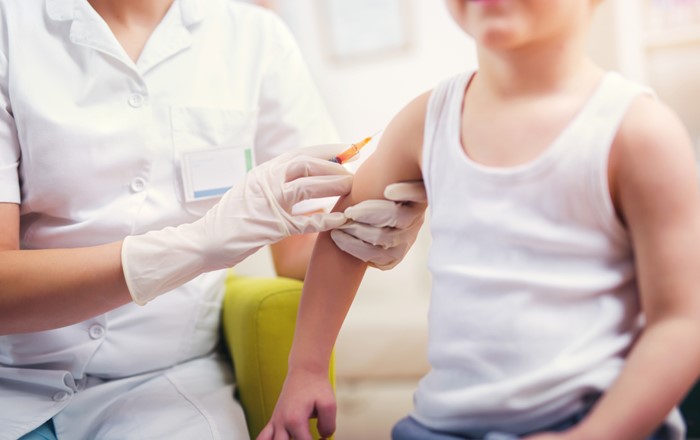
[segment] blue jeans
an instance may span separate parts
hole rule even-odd
[[[45,423],[33,431],[21,437],[19,440],[57,440],[57,438],[54,429],[52,420],[50,420]]]
[[[497,431],[489,432],[483,436],[465,436],[458,434],[432,430],[426,427],[410,417],[406,417],[398,422],[393,428],[391,435],[393,440],[517,440],[521,438],[517,435]],[[597,400],[597,395],[587,399],[585,407],[574,414],[552,425],[536,432],[560,432],[565,431],[576,425],[585,418]],[[669,438],[668,429],[666,426],[662,426],[650,437],[646,440],[666,440]]]

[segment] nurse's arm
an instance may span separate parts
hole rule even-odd
[[[124,279],[121,262],[121,241],[93,247],[65,249],[35,250],[19,250],[19,205],[11,203],[0,203],[0,335],[48,330],[74,324],[111,310],[132,301]]]
[[[275,271],[278,276],[302,280],[304,279],[314,245],[316,239],[318,235],[316,232],[311,234],[295,235],[284,239],[276,243],[270,245],[271,255]]]

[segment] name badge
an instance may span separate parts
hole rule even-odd
[[[227,190],[243,179],[246,173],[253,168],[253,150],[249,147],[230,147],[184,152],[181,157],[181,167],[184,190],[185,200],[189,202],[221,197]]]

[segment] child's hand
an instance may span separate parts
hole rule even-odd
[[[290,369],[288,373],[271,419],[256,439],[259,440],[313,440],[309,428],[309,419],[316,416],[318,431],[322,437],[328,437],[335,432],[336,404],[334,393],[329,381],[327,372],[317,373],[299,369]]]

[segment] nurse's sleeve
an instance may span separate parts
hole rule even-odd
[[[290,150],[305,146],[338,142],[337,132],[323,101],[312,79],[295,39],[286,26],[277,16],[270,14],[270,19],[266,24],[271,38],[264,54],[267,60],[260,93],[258,126],[255,142],[256,162],[261,163]]]
[[[269,13],[270,20],[266,23],[271,40],[265,54],[267,61],[260,93],[258,127],[255,140],[256,163],[261,163],[290,150],[305,146],[334,143],[338,143],[338,134],[318,90],[313,81],[296,41],[287,27],[276,15]],[[294,207],[293,212],[298,214],[320,210],[330,211],[335,202],[336,198],[302,201]]]
[[[11,106],[9,99],[8,72],[8,60],[4,53],[0,50],[0,202],[20,203],[19,167],[20,151],[18,138]]]

